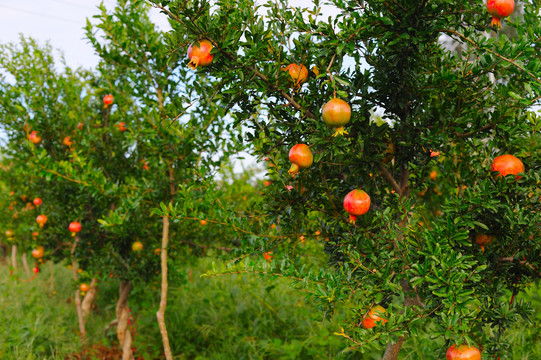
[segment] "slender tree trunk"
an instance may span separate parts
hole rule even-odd
[[[82,305],[82,310],[83,318],[85,318],[86,319],[89,315],[91,311],[92,307],[97,296],[98,289],[97,284],[97,278],[94,277],[91,281],[90,285],[90,289],[86,294],[83,300]]]
[[[132,350],[132,338],[129,326],[129,322],[130,312],[127,303],[129,293],[131,289],[131,285],[129,281],[122,281],[119,286],[119,297],[116,308],[117,324],[117,336],[122,352],[122,360],[133,360],[134,358]]]
[[[30,277],[32,276],[32,273],[28,265],[26,253],[23,253],[21,257],[22,261],[23,267],[27,276]]]
[[[86,338],[86,332],[81,303],[81,297],[79,287],[75,292],[75,304],[78,317],[79,329],[83,342]],[[72,270],[74,279],[77,284],[78,279],[77,264],[74,255],[77,244],[79,240],[78,236],[76,236],[73,243],[71,251],[72,263]]]
[[[162,277],[161,286],[161,296],[159,309],[156,314],[163,343],[165,356],[167,360],[171,360],[173,359],[168,336],[168,333],[165,322],[165,312],[167,303],[168,281],[167,252],[169,233],[169,218],[163,215],[162,247],[161,245],[161,273]]]
[[[16,245],[12,245],[11,262],[11,266],[13,269],[13,270],[17,269],[17,261],[16,259],[17,247]]]

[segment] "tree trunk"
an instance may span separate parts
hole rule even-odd
[[[78,287],[75,293],[75,304],[78,317],[79,329],[81,336],[84,342],[86,336],[86,331],[85,326],[81,304],[81,300],[80,291]],[[74,256],[75,251],[77,244],[79,240],[78,236],[76,236],[73,243],[71,251],[72,263],[72,270],[75,283],[79,282],[78,281],[77,263]]]
[[[12,245],[11,262],[11,266],[13,270],[17,269],[17,261],[16,259],[17,247],[16,245]]]
[[[168,281],[167,252],[169,232],[169,218],[163,215],[162,247],[161,245],[161,274],[162,278],[161,285],[161,296],[159,309],[156,314],[164,348],[164,353],[167,360],[172,360],[173,358],[168,337],[168,333],[165,322],[165,312],[167,303]]]
[[[26,253],[23,253],[21,257],[22,261],[23,267],[27,276],[30,277],[32,276],[32,273],[28,265]]]
[[[97,286],[97,278],[93,278],[91,281],[90,285],[90,289],[86,294],[83,300],[82,305],[82,310],[83,318],[85,318],[86,319],[89,315],[91,311],[92,307],[97,296],[98,289]]]
[[[117,326],[117,336],[122,352],[122,360],[133,360],[134,358],[132,351],[132,336],[130,331],[129,322],[130,312],[127,303],[128,297],[131,287],[130,281],[122,281],[119,286],[119,297],[116,308]]]

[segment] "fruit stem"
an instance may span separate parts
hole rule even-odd
[[[288,172],[293,178],[299,171],[299,166],[297,164],[293,163],[288,171]]]

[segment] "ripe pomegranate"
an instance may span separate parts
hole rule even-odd
[[[43,246],[39,246],[39,247],[33,250],[32,251],[32,256],[37,259],[39,259],[43,257],[44,255],[44,248]]]
[[[345,210],[350,214],[349,219],[350,223],[355,223],[357,216],[362,215],[369,211],[371,201],[369,195],[364,191],[360,189],[355,189],[348,193],[345,197],[343,201],[343,205]]]
[[[333,136],[343,135],[348,133],[344,128],[345,125],[349,123],[351,116],[351,108],[348,103],[341,99],[333,98],[324,105],[322,109],[322,115],[325,122],[327,126],[335,129],[335,133]]]
[[[474,347],[472,347],[465,345],[460,345],[457,347],[456,345],[452,345],[448,350],[446,354],[446,360],[481,360],[481,354],[479,350]]]
[[[47,216],[45,215],[38,215],[36,219],[36,221],[39,225],[39,227],[43,227],[44,225],[47,221]]]
[[[288,171],[289,174],[294,177],[298,173],[300,168],[308,168],[312,165],[313,161],[313,153],[307,145],[303,144],[298,144],[293,146],[290,150],[289,155],[289,159],[292,163],[291,167]]]
[[[83,283],[81,284],[80,285],[80,291],[84,292],[88,292],[90,290],[90,286],[88,284],[84,283]]]
[[[112,94],[106,94],[103,99],[105,109],[106,108],[113,104],[114,98]]]
[[[381,317],[381,316],[385,316],[386,312],[386,311],[382,306],[378,305],[372,307],[365,318],[362,321],[360,325],[366,329],[371,329],[376,326],[376,322],[386,323],[388,320]]]
[[[143,167],[143,170],[149,170],[148,161],[144,161],[143,165],[142,169]]]
[[[199,66],[207,66],[211,64],[213,59],[213,55],[211,53],[213,46],[211,42],[205,39],[193,43],[189,46],[187,55],[190,60],[188,64],[188,67],[194,70]]]
[[[265,260],[270,262],[270,260],[271,262],[273,257],[272,253],[274,252],[270,251],[269,252],[265,252],[264,251],[263,256]]]
[[[70,147],[74,144],[73,143],[71,140],[71,136],[68,136],[63,139],[63,144],[69,147]]]
[[[28,138],[32,143],[37,144],[41,141],[42,138],[39,136],[37,131],[33,131],[29,134]]]
[[[512,155],[503,155],[496,157],[493,161],[491,165],[491,171],[500,173],[495,177],[504,177],[510,174],[517,175],[516,178],[517,180],[521,177],[516,174],[525,171],[525,167],[521,160]]]
[[[507,17],[512,14],[514,10],[515,4],[514,0],[487,0],[487,10],[489,14],[493,16],[491,23],[491,27],[501,28],[501,19]]]
[[[31,270],[36,274],[40,272],[38,271],[40,271],[38,266],[37,265]]]
[[[143,244],[139,241],[137,241],[132,244],[132,251],[137,252],[142,250],[143,248]]]
[[[36,198],[33,200],[33,204],[36,206],[40,206],[42,203],[42,202],[41,198]]]
[[[494,235],[486,234],[482,234],[478,233],[475,237],[475,243],[479,244],[482,252],[484,252],[486,246],[493,242],[495,238],[495,236]]]
[[[287,67],[281,69],[284,71],[288,71],[291,78],[292,78],[293,82],[293,88],[296,89],[300,88],[300,87],[303,83],[307,81],[308,77],[308,69],[303,65],[302,64],[298,65],[294,63],[290,63]]]
[[[432,179],[434,182],[436,179],[438,174],[436,170],[433,170],[429,175],[430,179]]]
[[[119,131],[123,132],[127,130],[127,127],[125,126],[125,122],[121,122],[115,125],[118,127]]]
[[[71,222],[69,225],[69,230],[72,234],[72,236],[74,236],[79,232],[82,230],[82,226],[79,222],[75,221],[76,222]]]
[[[201,227],[202,226],[208,225],[206,224],[208,223],[206,219],[204,219],[200,220]]]

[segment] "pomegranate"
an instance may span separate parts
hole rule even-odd
[[[501,28],[501,19],[507,17],[512,14],[514,10],[515,4],[514,0],[487,0],[487,10],[489,14],[493,16],[491,23],[491,27]]]
[[[39,246],[39,247],[33,250],[32,251],[32,256],[37,259],[42,258],[44,255],[44,248],[43,246]]]
[[[385,316],[386,312],[386,311],[382,306],[378,305],[372,307],[365,318],[362,321],[360,325],[366,329],[370,329],[376,326],[376,322],[386,323],[388,320],[381,317],[381,316]]]
[[[29,134],[28,138],[32,143],[37,144],[41,141],[42,138],[39,136],[37,131],[33,131]]]
[[[69,225],[69,230],[72,234],[72,236],[74,236],[79,232],[82,230],[82,226],[79,222],[75,221],[76,222],[71,222]]]
[[[281,69],[284,71],[288,71],[291,78],[292,78],[293,82],[293,88],[296,89],[300,88],[300,87],[303,83],[307,81],[308,77],[308,69],[303,65],[302,64],[298,65],[294,63],[291,63],[291,64],[284,68]]]
[[[39,235],[39,232],[35,231],[36,232],[32,232],[33,241],[34,240],[36,240]]]
[[[360,189],[355,189],[348,193],[345,197],[343,201],[343,205],[345,210],[350,214],[349,219],[350,223],[355,223],[357,216],[362,215],[369,211],[371,201],[369,195],[364,191]]]
[[[33,204],[36,206],[40,206],[42,203],[42,202],[41,198],[36,198],[33,200]]]
[[[88,284],[84,283],[83,282],[80,286],[80,291],[84,292],[88,292],[90,290],[90,286]]]
[[[73,143],[71,140],[71,136],[68,136],[63,139],[63,144],[69,147],[70,147],[74,144]]]
[[[494,235],[486,234],[482,234],[478,233],[480,234],[476,234],[475,239],[475,244],[476,242],[479,246],[480,244],[481,251],[484,252],[486,246],[493,242],[493,241],[495,238],[495,236]]]
[[[32,270],[35,274],[39,273],[39,267],[36,265]]]
[[[516,178],[517,180],[521,177],[516,174],[525,171],[525,167],[521,160],[512,155],[503,155],[496,157],[493,161],[491,165],[491,171],[500,173],[495,177],[504,177],[510,174],[517,175]]]
[[[114,100],[113,95],[109,94],[108,94],[103,97],[104,106],[106,108],[111,105],[112,105]]]
[[[142,250],[143,248],[143,244],[139,241],[137,241],[132,244],[132,251],[137,252]]]
[[[325,122],[327,126],[335,129],[335,133],[333,136],[348,134],[348,133],[344,128],[345,125],[349,123],[351,116],[351,108],[348,103],[341,99],[333,98],[324,105],[322,109],[322,115]]]
[[[78,131],[79,130],[82,130],[84,126],[85,125],[81,122],[79,122],[77,126]]]
[[[43,227],[44,225],[47,221],[47,216],[45,215],[38,215],[36,219],[36,221],[39,225],[39,227]]]
[[[213,46],[211,42],[205,39],[193,43],[189,46],[187,55],[190,60],[188,64],[188,67],[194,70],[199,66],[206,66],[210,65],[213,59],[213,55],[211,53]]]
[[[298,173],[300,168],[308,168],[312,165],[313,161],[313,154],[308,145],[302,144],[298,144],[293,146],[290,150],[289,155],[289,159],[292,163],[291,167],[288,171],[289,174],[294,177]]]
[[[460,345],[457,347],[456,345],[452,345],[448,350],[446,354],[446,360],[481,360],[481,354],[479,350],[474,347],[472,347],[465,345]]]
[[[121,122],[115,125],[118,127],[119,131],[123,132],[127,130],[127,127],[125,126],[125,122]]]
[[[14,232],[11,230],[9,229],[5,231],[6,238],[7,237],[9,238],[14,236]]]

